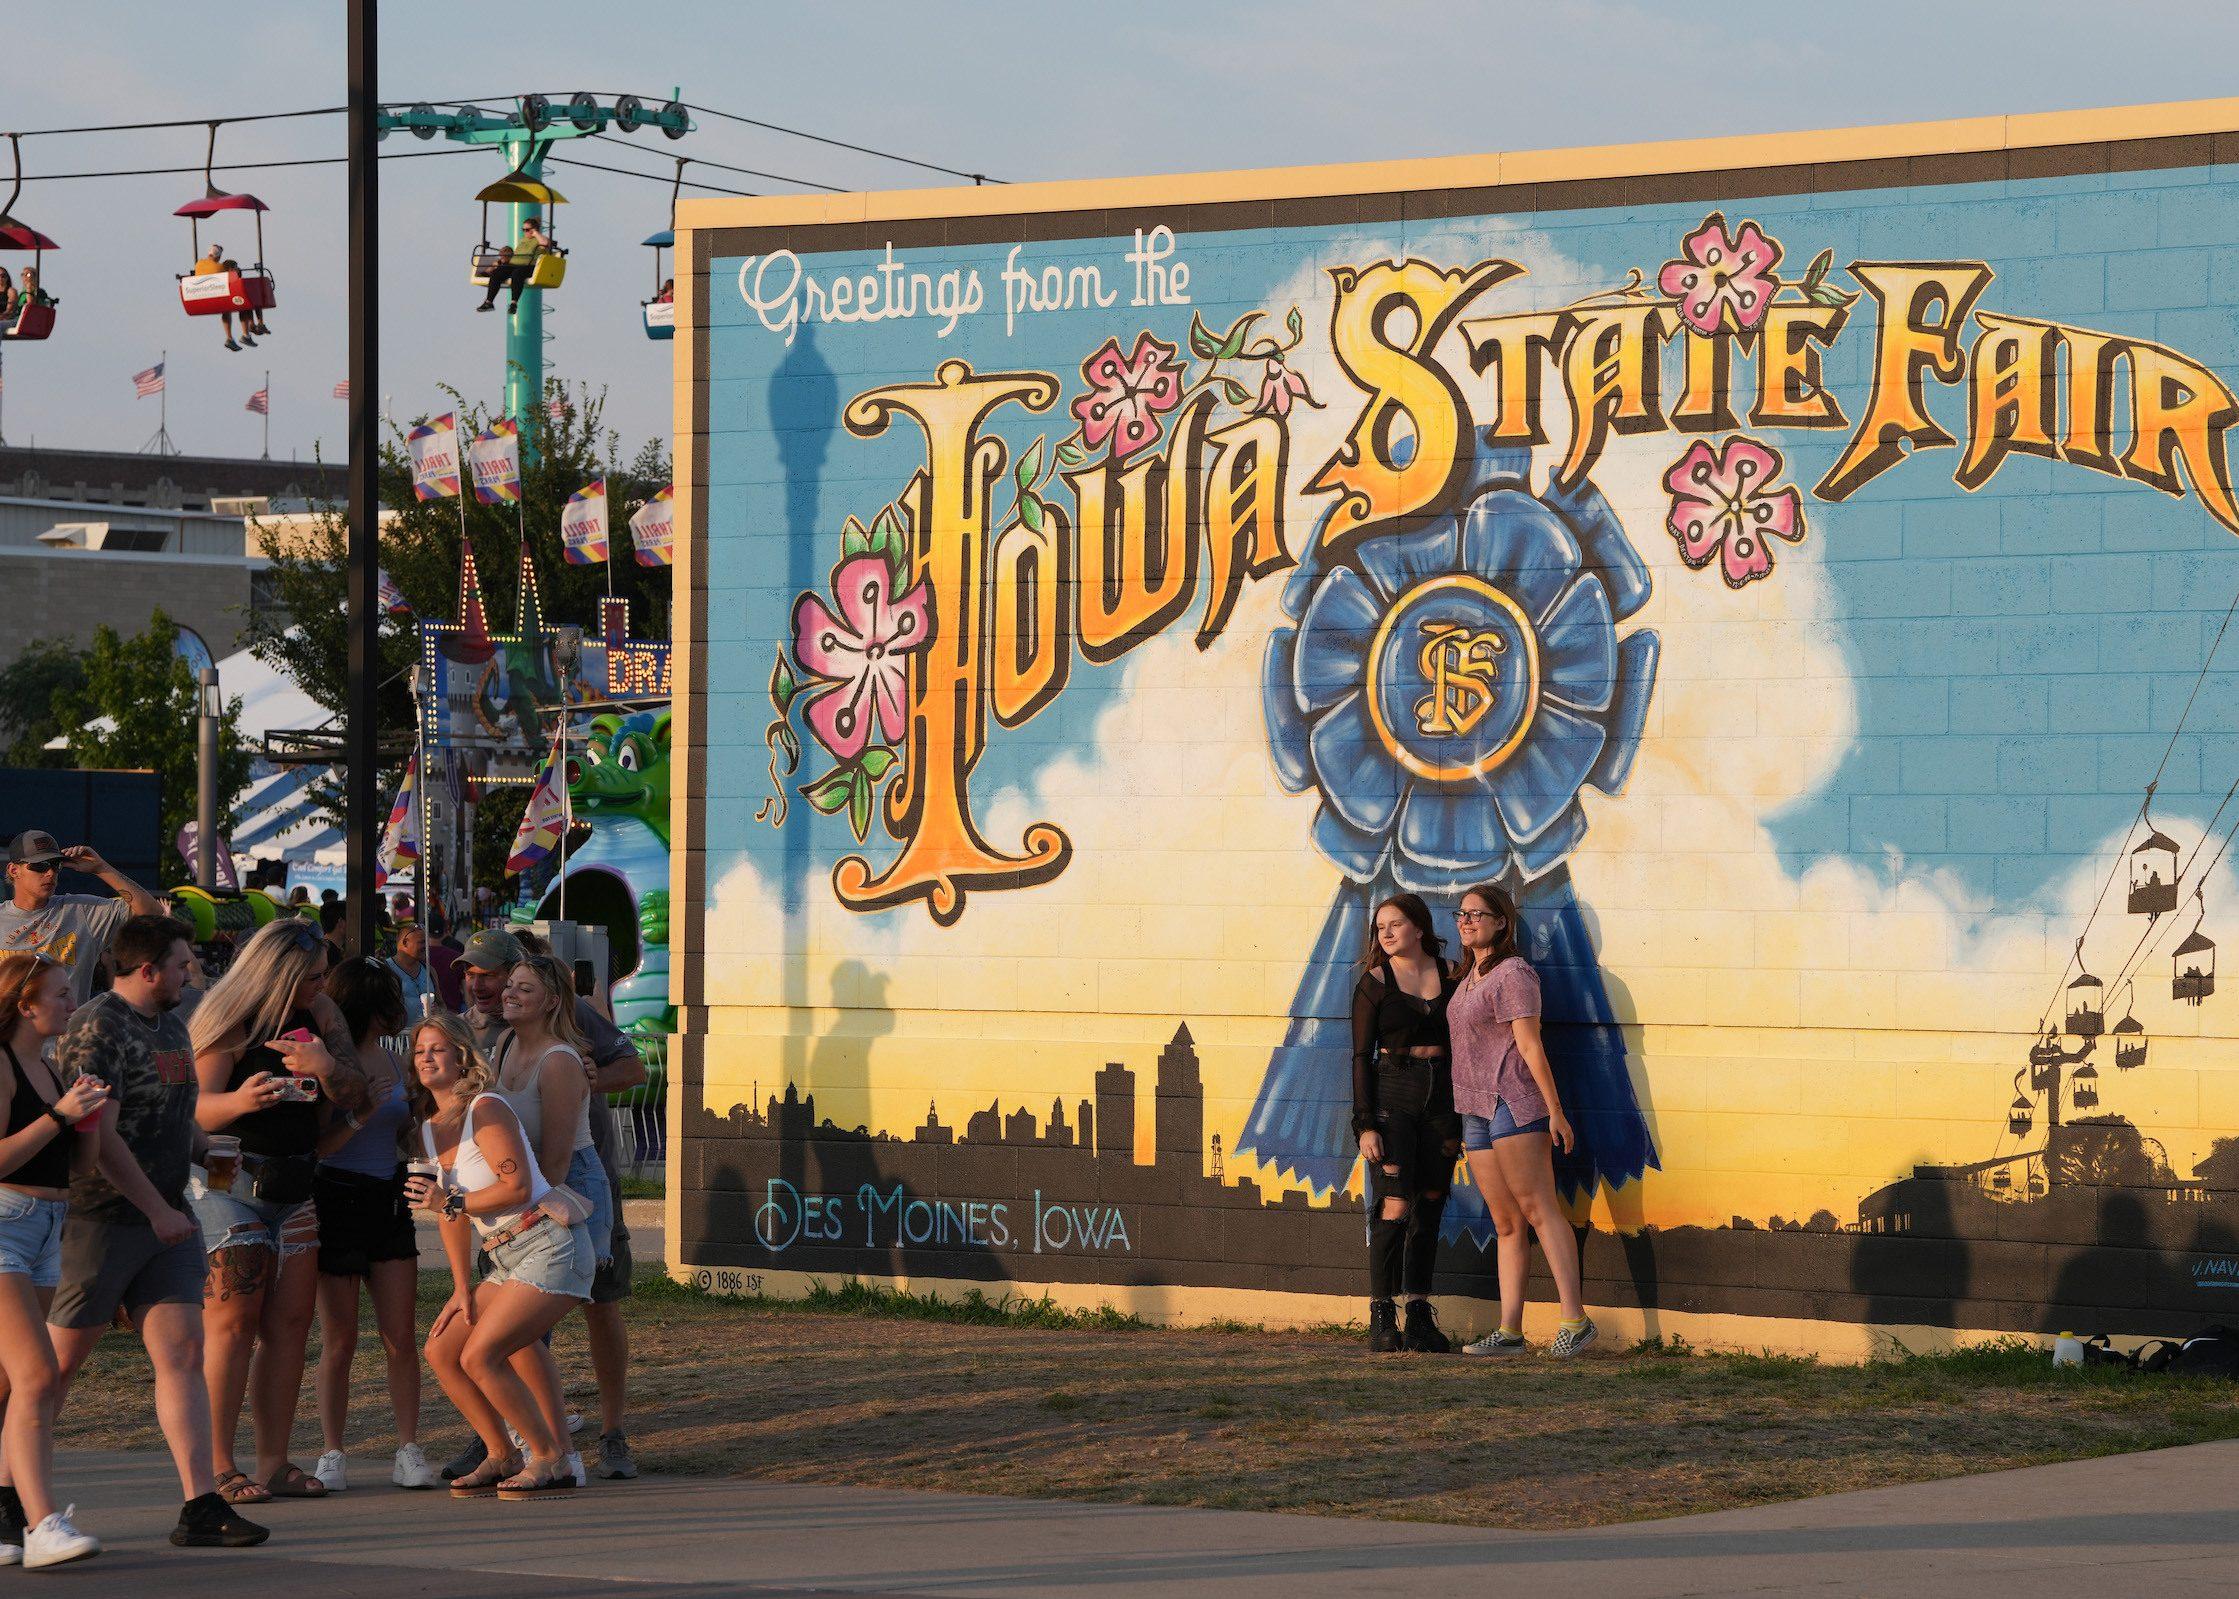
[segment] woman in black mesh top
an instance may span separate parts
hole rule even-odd
[[[1363,1159],[1372,1215],[1369,1240],[1371,1298],[1370,1349],[1447,1353],[1452,1345],[1438,1327],[1428,1301],[1442,1215],[1460,1145],[1459,1121],[1455,1114],[1446,1010],[1457,980],[1441,958],[1442,946],[1426,903],[1415,894],[1399,894],[1378,905],[1352,1008],[1354,1129]],[[1394,1301],[1405,1298],[1404,1330]]]

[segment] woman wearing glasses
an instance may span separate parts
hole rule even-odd
[[[364,1115],[371,1107],[348,1024],[324,989],[332,951],[313,923],[288,917],[261,928],[197,1007],[190,1024],[200,1095],[195,1112],[202,1131],[239,1139],[239,1171],[225,1190],[198,1179],[191,1188],[209,1262],[205,1291],[205,1378],[211,1406],[217,1491],[234,1504],[325,1496],[325,1486],[288,1460],[288,1445],[298,1407],[308,1333],[316,1306],[318,1223],[312,1199],[317,1149],[323,1128],[341,1113]],[[255,1474],[238,1470],[233,1446],[245,1393],[252,1412]]]
[[[1399,894],[1378,905],[1352,1008],[1354,1129],[1363,1161],[1370,1210],[1370,1350],[1448,1353],[1453,1346],[1437,1326],[1429,1301],[1439,1230],[1458,1149],[1446,1014],[1456,978],[1440,959],[1442,946],[1425,901],[1413,894]],[[1394,1301],[1405,1297],[1404,1328]]]
[[[1532,1232],[1537,1234],[1559,1300],[1561,1323],[1549,1353],[1562,1357],[1577,1355],[1596,1342],[1597,1330],[1582,1308],[1577,1243],[1556,1194],[1552,1152],[1574,1143],[1542,1041],[1539,979],[1519,950],[1517,913],[1512,899],[1498,886],[1484,885],[1465,892],[1456,914],[1465,972],[1447,1010],[1453,1049],[1453,1084],[1469,1171],[1487,1206],[1496,1230],[1500,1317],[1496,1330],[1466,1347],[1465,1353],[1499,1355],[1523,1352],[1522,1314]]]

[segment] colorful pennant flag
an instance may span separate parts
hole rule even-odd
[[[137,397],[146,397],[163,392],[165,388],[165,364],[161,362],[135,374],[133,380]]]
[[[593,564],[609,560],[606,484],[602,477],[571,495],[561,511],[561,528],[565,557],[570,564]]]
[[[468,458],[477,500],[483,504],[515,503],[522,497],[518,445],[519,422],[509,418],[496,420],[487,432],[476,435],[469,445]]]
[[[631,518],[630,525],[638,564],[651,567],[667,567],[673,565],[673,484],[662,488]]]
[[[390,874],[402,872],[419,859],[418,810],[416,791],[418,775],[418,758],[415,754],[409,762],[384,828],[377,855],[377,886],[383,885]]]
[[[409,430],[407,441],[416,497],[423,501],[460,495],[461,489],[460,463],[455,413],[445,413]]]
[[[555,736],[551,751],[538,774],[506,864],[507,873],[523,873],[547,859],[559,845],[566,828],[566,810],[559,736]]]
[[[253,393],[246,404],[245,409],[253,414],[269,415],[269,385]]]

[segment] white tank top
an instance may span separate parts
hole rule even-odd
[[[492,1102],[510,1111],[511,1107],[502,1095],[487,1091],[471,1102],[463,1119],[452,1166],[442,1171],[442,1182],[471,1194],[495,1185],[498,1179],[474,1140],[475,1111]],[[525,1137],[530,1189],[527,1202],[518,1208],[502,1212],[468,1217],[484,1237],[510,1226],[539,1205],[551,1187],[540,1170]],[[431,1122],[422,1124],[422,1134],[427,1157],[441,1165]]]
[[[542,1111],[542,1070],[547,1059],[554,1053],[565,1052],[578,1072],[584,1071],[583,1057],[571,1046],[561,1042],[549,1045],[530,1067],[527,1081],[520,1089],[508,1089],[504,1083],[506,1061],[516,1052],[517,1042],[509,1032],[501,1051],[496,1080],[488,1092],[503,1098],[511,1107],[524,1128],[532,1159],[541,1141]],[[576,1130],[570,1150],[589,1148],[594,1143],[590,1129],[589,1094],[588,1089],[578,1105]]]

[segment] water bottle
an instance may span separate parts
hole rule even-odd
[[[2070,1332],[2064,1331],[2057,1336],[2053,1349],[2052,1361],[2054,1366],[2081,1366],[2084,1360],[2083,1343]]]

